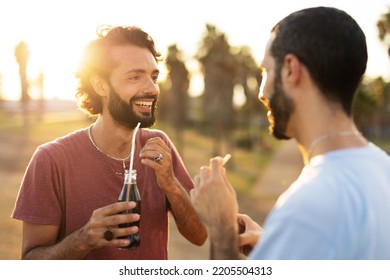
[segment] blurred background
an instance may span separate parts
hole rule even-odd
[[[366,34],[369,54],[368,68],[354,104],[354,116],[360,129],[366,137],[390,152],[390,85],[390,0],[359,1],[339,0],[307,0],[300,1],[274,0],[269,2],[252,0],[230,1],[189,1],[169,0],[163,1],[93,0],[74,1],[14,0],[0,2],[0,220],[0,259],[20,259],[21,235],[21,223],[10,218],[22,176],[32,154],[38,145],[77,129],[88,126],[93,120],[89,119],[78,109],[75,99],[76,84],[74,72],[85,44],[96,37],[96,28],[102,25],[137,25],[150,34],[165,59],[160,65],[161,72],[157,127],[167,132],[178,148],[191,175],[197,174],[200,166],[206,164],[211,156],[231,153],[233,157],[229,164],[229,178],[237,191],[241,211],[249,214],[261,223],[278,195],[297,175],[302,164],[300,157],[294,150],[294,161],[279,155],[290,155],[284,142],[276,142],[267,133],[268,124],[263,106],[256,100],[261,78],[259,67],[270,30],[277,21],[295,10],[313,6],[332,6],[343,9],[356,19]],[[188,249],[190,245],[179,237],[172,226],[170,259],[200,259],[208,257],[208,246]],[[270,164],[275,164],[279,175],[272,174],[279,186],[272,191],[265,191],[260,184],[266,176]],[[290,176],[288,168],[295,168]]]

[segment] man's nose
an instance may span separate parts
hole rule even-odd
[[[153,78],[149,77],[151,78],[146,78],[143,84],[143,92],[146,93],[154,93],[158,92],[158,85]]]

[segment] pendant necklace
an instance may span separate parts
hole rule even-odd
[[[92,144],[95,148],[99,155],[99,157],[105,166],[112,172],[118,175],[124,175],[124,173],[118,172],[113,169],[112,168],[104,159],[102,155],[105,155],[112,159],[122,162],[123,170],[126,170],[126,166],[125,161],[130,158],[131,152],[124,158],[119,158],[108,154],[103,152],[97,145],[92,132],[93,125],[91,125],[88,130],[88,135],[90,140]]]

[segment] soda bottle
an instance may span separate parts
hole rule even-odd
[[[141,214],[141,199],[137,185],[137,173],[135,169],[133,169],[130,175],[127,169],[125,172],[124,184],[121,192],[119,196],[118,201],[132,201],[136,202],[136,207],[132,209],[121,212],[125,214],[134,213]],[[140,238],[139,233],[135,233],[137,234],[121,237],[132,241],[129,245],[125,247],[120,247],[120,249],[126,249],[124,250],[134,249],[138,247],[140,243]],[[139,227],[139,220],[135,222],[121,224],[118,226],[122,228],[126,227],[135,226]]]

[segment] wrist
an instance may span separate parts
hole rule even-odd
[[[69,236],[72,240],[71,241],[74,245],[75,250],[80,254],[82,255],[86,255],[93,249],[91,245],[89,244],[88,243],[85,232],[84,227],[81,228],[74,232],[74,234]]]
[[[209,235],[211,246],[211,259],[239,259],[239,252],[238,248],[239,240],[237,231],[238,227],[232,224],[228,225],[219,226],[217,225],[209,229]]]
[[[231,239],[234,235],[238,237],[238,227],[236,223],[232,223],[225,220],[220,223],[215,223],[211,226],[208,228],[210,239],[210,240],[214,240],[217,242],[222,239],[223,239],[224,236],[229,236]]]
[[[164,182],[161,182],[160,188],[164,191],[166,195],[181,195],[181,185],[177,179],[176,177],[172,177],[172,178],[164,180]]]

